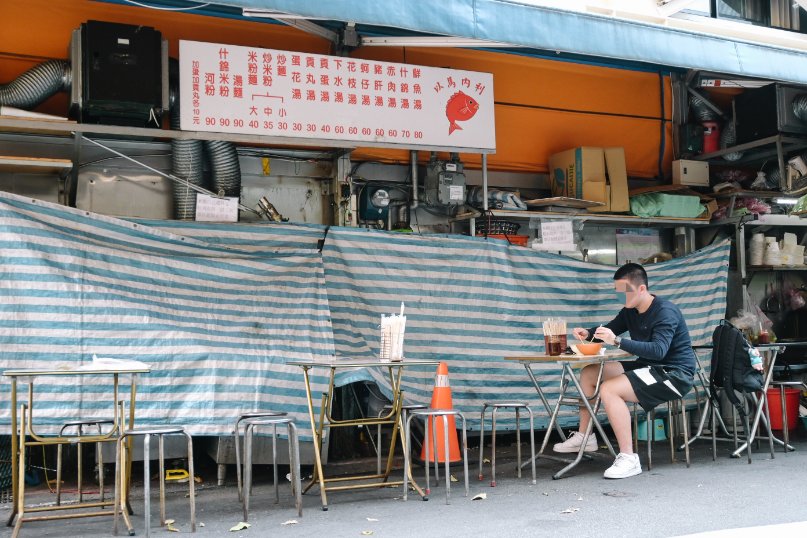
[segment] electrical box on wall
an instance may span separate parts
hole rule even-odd
[[[675,160],[672,167],[673,175],[673,184],[679,185],[700,186],[709,187],[709,166],[708,162],[688,160]]]
[[[159,31],[147,26],[138,26],[90,20],[73,32],[71,47],[71,66],[73,73],[71,93],[71,114],[82,122],[160,128],[162,112],[168,108],[167,47]]]
[[[359,215],[362,220],[367,221],[376,221],[380,220],[386,222],[389,213],[390,197],[389,190],[383,187],[372,185],[365,185],[361,190],[359,201]]]
[[[427,169],[425,180],[425,200],[428,205],[435,206],[459,206],[465,203],[466,191],[466,179],[463,170],[463,165],[457,154],[452,154],[452,161],[437,160],[436,155],[432,154]]]

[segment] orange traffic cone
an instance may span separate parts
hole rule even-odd
[[[448,367],[446,362],[440,362],[437,371],[431,404],[432,409],[453,409],[452,398],[448,378]],[[438,462],[445,462],[445,443],[443,417],[438,417],[436,424],[436,435],[437,447],[435,452],[431,437],[433,417],[429,417],[420,460],[426,460],[425,444],[429,442],[430,454],[430,462],[434,462],[436,457]],[[459,449],[455,417],[448,417],[449,462],[461,461]]]

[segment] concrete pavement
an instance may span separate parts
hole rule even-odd
[[[461,467],[453,467],[452,503],[446,506],[443,486],[433,486],[430,500],[424,502],[412,495],[403,502],[400,487],[329,494],[329,511],[321,511],[317,487],[303,497],[304,515],[297,518],[287,482],[281,485],[281,504],[274,504],[270,466],[256,468],[256,484],[251,503],[250,528],[232,533],[229,529],[243,520],[236,490],[234,468],[230,468],[226,486],[215,486],[215,465],[200,454],[196,465],[205,482],[197,488],[198,536],[245,537],[346,537],[357,536],[395,537],[426,536],[430,537],[477,536],[673,537],[711,531],[710,537],[765,535],[807,536],[807,435],[799,429],[793,442],[797,452],[777,452],[774,459],[758,448],[751,466],[743,459],[729,459],[730,444],[718,443],[718,461],[712,462],[710,441],[697,441],[694,446],[690,469],[682,462],[670,463],[667,442],[655,443],[653,469],[647,471],[643,445],[640,449],[644,472],[636,477],[613,481],[601,478],[612,458],[604,456],[585,461],[559,481],[550,477],[562,465],[551,460],[538,460],[538,485],[532,485],[527,467],[521,479],[515,478],[515,446],[499,447],[496,488],[476,478],[477,449],[470,451],[470,496],[463,497]],[[83,537],[112,535],[112,518],[91,518],[66,521],[25,523],[21,537]],[[170,484],[167,513],[181,533],[190,532],[186,485]],[[134,523],[138,536],[144,535],[142,485],[136,481],[133,495]],[[152,536],[175,536],[157,526],[159,521],[156,482],[152,482]],[[329,475],[349,467],[375,468],[374,458],[328,468]],[[39,486],[29,499],[34,503],[51,503],[56,496]],[[0,516],[6,521],[11,505],[0,505]],[[0,537],[10,536],[11,528],[1,527]],[[738,530],[742,528],[784,524],[778,527]],[[474,501],[470,498],[484,492],[488,498]],[[416,478],[422,483],[422,468],[417,467]]]

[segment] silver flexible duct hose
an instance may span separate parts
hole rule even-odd
[[[720,145],[722,149],[736,145],[736,137],[735,122],[733,119],[726,123],[721,134]],[[742,152],[735,152],[723,155],[723,159],[727,161],[736,161],[742,158],[743,154]]]
[[[764,167],[763,170],[766,176],[766,181],[769,189],[778,189],[781,182],[781,176],[779,168],[777,162],[772,164]]]
[[[807,123],[807,94],[798,94],[793,100],[792,106],[794,115],[801,121]]]
[[[690,107],[694,115],[698,121],[712,121],[718,119],[718,115],[710,108],[708,107],[700,97],[693,95],[690,98]]]
[[[70,89],[71,83],[71,70],[68,62],[60,60],[48,60],[30,69],[8,84],[0,85],[0,106],[10,106],[29,110],[37,106],[57,92]]]
[[[204,147],[210,160],[212,175],[212,191],[227,197],[240,197],[241,189],[241,177],[240,166],[236,149],[233,143],[224,141],[204,141]]]
[[[201,140],[175,140],[171,140],[172,156],[172,174],[185,179],[192,184],[202,186],[204,182],[203,167],[203,145]],[[185,185],[175,182],[173,184],[175,218],[181,220],[195,220],[196,192]],[[170,114],[170,129],[178,130],[180,126],[180,112],[178,99],[174,99],[175,95],[172,95],[172,104]]]

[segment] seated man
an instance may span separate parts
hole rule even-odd
[[[693,387],[696,362],[688,330],[681,312],[674,304],[649,292],[646,272],[641,265],[630,263],[619,268],[613,276],[616,292],[624,294],[623,307],[613,320],[603,326],[589,329],[574,328],[573,333],[577,338],[588,339],[595,338],[639,357],[635,361],[605,362],[600,393],[606,413],[617,439],[619,453],[613,465],[605,471],[604,478],[626,478],[642,472],[638,455],[633,453],[630,411],[626,402],[638,402],[645,411],[651,411],[657,404],[683,397]],[[590,420],[588,412],[581,406],[579,428],[565,442],[554,444],[553,451],[566,453],[578,451]],[[581,373],[581,385],[587,397],[594,394],[599,365],[587,365]],[[585,446],[585,451],[592,452],[597,450],[597,438],[592,432]],[[627,331],[631,339],[620,337]]]

